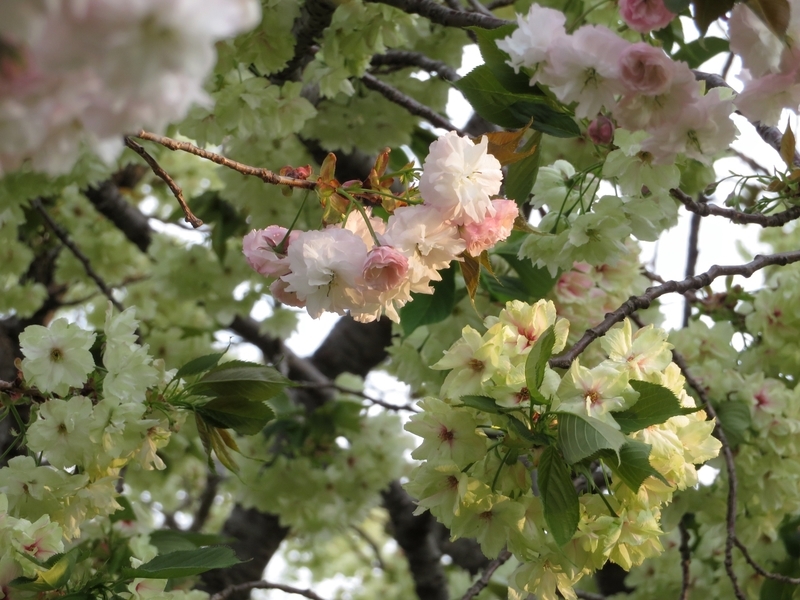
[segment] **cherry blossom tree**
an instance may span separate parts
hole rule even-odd
[[[225,600],[270,592],[309,598],[466,599],[791,598],[800,582],[799,365],[800,305],[800,161],[792,128],[800,105],[800,1],[642,0],[553,2],[428,0],[178,0],[7,0],[0,5],[0,534],[0,599]],[[702,272],[697,259],[721,224],[760,226],[761,255],[742,254]],[[685,277],[666,280],[643,255],[683,218],[690,221]],[[287,344],[299,321],[341,315],[313,355],[300,357]],[[474,112],[457,128],[444,110],[451,94],[464,97]],[[391,398],[368,376],[386,372],[406,385],[406,399]],[[681,322],[667,321],[661,301],[682,298]],[[473,70],[459,68],[473,49],[483,59]]]

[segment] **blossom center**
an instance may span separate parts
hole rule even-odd
[[[485,366],[484,362],[473,358],[468,362],[468,366],[471,370],[475,372],[482,372]]]
[[[50,360],[55,363],[60,362],[63,358],[63,351],[59,348],[55,347],[50,350]]]

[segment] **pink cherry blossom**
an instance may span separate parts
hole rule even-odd
[[[741,57],[743,66],[752,76],[757,78],[770,73],[777,73],[780,69],[781,56],[783,49],[783,42],[744,4],[736,4],[732,10],[728,25],[731,51]]]
[[[787,73],[771,73],[746,83],[744,89],[736,98],[734,102],[736,106],[746,118],[752,121],[759,121],[766,125],[777,125],[783,109],[788,108],[796,111],[800,105],[800,69]]]
[[[520,214],[516,202],[510,200],[498,199],[492,201],[495,212],[494,216],[490,217],[479,223],[472,223],[464,226],[461,231],[461,235],[467,245],[466,250],[471,256],[476,257],[493,246],[500,241],[505,240],[511,233],[515,219]]]
[[[367,287],[377,291],[386,291],[396,287],[405,279],[408,272],[408,259],[396,249],[389,246],[379,246],[370,250],[365,261],[362,274],[363,280]]]
[[[243,241],[243,252],[251,267],[259,273],[265,276],[279,277],[289,272],[289,266],[286,254],[288,248],[292,241],[296,239],[301,232],[293,230],[286,241],[286,247],[282,248],[282,253],[278,253],[278,246],[285,240],[288,231],[285,227],[273,225],[261,230],[254,230],[247,234]]]
[[[643,42],[639,42],[631,45],[623,51],[619,58],[620,74],[622,81],[628,92],[652,96],[656,96],[664,93],[671,87],[675,63],[660,49]]]
[[[427,205],[434,207],[439,211],[441,219],[449,220],[458,225],[482,220],[488,215],[494,215],[490,197],[499,192],[502,182],[502,172],[500,162],[487,152],[488,140],[484,135],[478,144],[474,144],[469,138],[460,136],[454,132],[448,132],[430,144],[429,153],[423,165],[423,172],[420,179],[419,190]]]
[[[574,115],[579,118],[592,117],[600,112],[603,106],[610,108],[614,105],[616,95],[624,91],[620,79],[619,56],[629,44],[607,28],[599,25],[587,25],[580,28],[572,35],[557,38],[554,42],[550,56],[550,63],[541,75],[539,80],[550,88],[559,100],[565,103],[578,102]]]
[[[305,309],[306,303],[298,298],[297,294],[287,290],[289,284],[282,279],[278,279],[270,285],[270,292],[274,299],[286,305]]]
[[[651,31],[662,29],[672,21],[676,16],[665,7],[663,0],[620,0],[619,3],[620,12],[623,19],[630,28],[640,33],[647,33]]]

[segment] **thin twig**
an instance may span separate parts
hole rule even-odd
[[[479,594],[483,589],[487,587],[495,571],[502,565],[511,558],[512,553],[505,549],[500,552],[497,558],[491,561],[485,568],[482,574],[466,592],[463,596],[461,600],[470,600]]]
[[[142,157],[152,169],[153,173],[164,181],[174,195],[185,215],[185,221],[190,223],[196,229],[203,225],[203,221],[194,215],[190,209],[183,196],[182,190],[172,178],[158,163],[153,156],[148,153],[143,147],[129,137],[125,137],[125,142],[127,146]]]
[[[734,539],[734,544],[741,552],[743,556],[750,566],[761,576],[767,578],[794,585],[800,585],[800,578],[795,578],[779,574],[769,572],[762,568],[751,556],[745,545],[739,540],[737,535]]]
[[[672,350],[673,360],[679,367],[688,385],[694,389],[704,406],[709,417],[717,422],[713,434],[719,439],[722,446],[722,452],[728,475],[728,491],[726,517],[726,536],[724,565],[727,574],[732,584],[735,596],[739,600],[747,600],[738,583],[738,579],[734,571],[732,551],[736,538],[735,525],[736,527],[737,490],[738,482],[732,450],[705,388],[700,382],[691,375],[684,357],[678,351]]]
[[[287,186],[304,189],[313,189],[317,186],[315,181],[287,177],[276,174],[268,169],[254,167],[237,162],[218,154],[198,147],[190,143],[176,140],[145,131],[140,131],[135,137],[157,143],[173,151],[183,151],[206,159],[236,171],[245,175],[257,177],[270,184]]]
[[[421,103],[388,84],[366,72],[361,79],[366,87],[379,93],[392,102],[404,108],[413,115],[422,117],[436,127],[442,128],[449,131],[455,131],[461,136],[465,135],[464,132],[455,127],[450,121],[429,107]]]
[[[379,546],[377,544],[363,529],[356,525],[351,525],[351,527],[363,541],[369,545],[373,552],[377,563],[381,570],[386,571],[386,566],[382,558]]]
[[[768,175],[770,174],[770,171],[751,157],[736,149],[731,148],[730,150],[741,160],[747,164],[754,172],[759,172]]]
[[[759,225],[764,228],[771,227],[780,227],[793,220],[800,218],[800,205],[794,206],[786,210],[770,215],[766,215],[762,213],[748,213],[711,204],[697,202],[680,189],[673,189],[669,191],[673,198],[677,199],[690,212],[703,216],[713,215],[726,218],[735,223],[740,224],[750,223]]]
[[[468,0],[468,2],[474,11],[485,15],[490,17],[494,17],[493,13],[489,10],[478,0]]]
[[[101,291],[121,313],[125,308],[113,297],[112,291],[102,278],[98,275],[91,265],[90,261],[86,256],[71,239],[67,231],[54,221],[43,205],[40,199],[35,199],[31,201],[31,206],[40,214],[47,225],[59,239],[72,253],[82,265],[86,273],[96,284]]]
[[[694,276],[696,272],[696,267],[699,254],[699,230],[702,217],[698,213],[693,213],[691,218],[687,252],[687,256],[685,272],[685,278],[689,278]],[[684,297],[683,328],[688,327],[691,316],[692,303],[689,297]]]
[[[430,0],[367,0],[371,2],[376,2],[393,6],[407,13],[418,14],[427,18],[434,23],[446,26],[463,28],[471,26],[477,26],[489,29],[494,29],[514,22],[475,12],[460,11],[449,8]]]
[[[690,575],[691,553],[689,545],[689,533],[685,523],[686,514],[679,523],[679,529],[681,540],[679,549],[681,557],[682,583],[679,600],[687,600],[691,582]]]
[[[417,67],[429,72],[435,73],[444,80],[454,82],[461,78],[455,69],[442,61],[433,59],[419,52],[404,50],[388,50],[383,54],[379,54],[372,56],[371,63],[372,66]]]
[[[486,9],[492,10],[503,7],[513,5],[515,2],[515,0],[494,0],[486,4]]]
[[[374,397],[370,396],[363,391],[355,390],[341,386],[332,381],[312,382],[302,381],[297,383],[296,388],[323,389],[332,389],[340,393],[358,396],[371,403],[391,410],[398,411],[403,410],[416,413],[421,412],[411,405],[407,404],[403,405],[396,405]]]
[[[590,343],[602,336],[616,324],[640,309],[648,308],[654,300],[668,293],[680,293],[705,287],[719,277],[737,275],[748,277],[759,270],[772,265],[783,266],[800,261],[800,250],[769,255],[759,255],[751,262],[739,265],[729,265],[725,266],[713,265],[708,271],[680,281],[672,280],[658,286],[650,287],[641,296],[632,296],[616,310],[607,314],[603,322],[596,326],[587,330],[579,340],[566,352],[558,357],[550,359],[549,364],[552,368],[568,368],[574,359],[587,348]]]
[[[303,596],[312,600],[322,600],[324,599],[309,589],[302,589],[283,584],[267,582],[268,581],[257,581],[238,584],[230,586],[211,596],[209,600],[225,600],[232,595],[256,589],[274,589],[288,593]]]

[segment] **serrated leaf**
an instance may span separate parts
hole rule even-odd
[[[523,148],[518,151],[519,144],[532,123],[531,121],[525,127],[515,131],[504,131],[490,132],[485,134],[488,139],[488,153],[492,155],[499,161],[502,166],[510,165],[518,162],[530,156],[536,152],[538,146],[527,144]]]
[[[508,415],[508,422],[516,434],[524,440],[534,445],[541,446],[548,445],[551,440],[547,435],[531,431],[526,425],[513,415]]]
[[[456,302],[454,269],[451,267],[440,272],[443,280],[432,283],[434,294],[425,294],[411,293],[412,301],[401,308],[399,312],[401,326],[405,335],[410,335],[418,326],[440,322],[450,315]]]
[[[465,406],[484,412],[495,414],[499,414],[500,412],[499,407],[494,399],[490,397],[477,395],[469,395],[465,396],[461,396],[459,399]]]
[[[253,435],[260,432],[270,420],[274,419],[275,415],[271,408],[263,402],[238,396],[225,396],[216,398],[195,409],[198,414],[208,423],[216,428],[231,429],[242,435]]]
[[[481,267],[479,259],[472,256],[465,252],[462,255],[463,260],[459,264],[468,294],[471,301],[474,301],[475,296],[480,279]]]
[[[709,25],[727,13],[734,6],[734,0],[693,0],[694,12],[694,20],[697,28],[701,35],[705,35]]]
[[[226,546],[215,546],[190,550],[181,550],[160,555],[148,562],[134,569],[125,569],[123,573],[124,577],[154,579],[169,579],[197,575],[213,569],[226,568],[240,563],[232,549]]]
[[[55,590],[64,586],[68,582],[76,563],[79,551],[79,548],[74,548],[65,554],[61,555],[50,568],[37,570],[35,578],[20,577],[13,580],[7,585],[21,590],[38,592]]]
[[[703,37],[681,46],[680,50],[673,56],[674,60],[687,62],[691,68],[697,68],[711,58],[721,53],[728,52],[730,48],[728,40],[716,37]]]
[[[794,134],[789,123],[787,123],[786,129],[783,135],[780,146],[780,155],[789,170],[794,167],[794,158],[796,146],[796,142]]]
[[[193,550],[200,547],[222,544],[230,540],[224,536],[213,534],[206,534],[189,531],[166,529],[168,530],[156,530],[149,535],[150,543],[158,549],[159,554],[165,554],[176,551],[183,550]]]
[[[554,447],[550,446],[545,450],[540,458],[538,469],[538,480],[547,528],[559,545],[563,545],[571,540],[577,528],[580,517],[580,508],[578,496],[572,481],[569,468],[563,459]]]
[[[541,156],[541,132],[536,130],[523,148],[525,152],[533,147],[533,152],[520,161],[509,166],[507,174],[504,180],[504,189],[506,197],[514,199],[520,207],[527,202],[538,175]]]
[[[558,416],[558,445],[568,463],[576,463],[603,450],[612,450],[617,457],[619,454],[619,450],[626,441],[625,437],[620,431],[605,423],[593,418],[572,413],[560,412]]]
[[[232,365],[225,362],[204,375],[192,389],[196,392],[207,396],[238,397],[261,401],[270,399],[279,393],[292,382],[279,373],[275,368],[253,363],[240,363]]]
[[[555,342],[554,326],[550,325],[540,336],[533,345],[526,360],[525,369],[526,385],[529,391],[534,390],[539,390],[543,382],[547,363],[551,356]]]
[[[743,402],[735,401],[720,402],[716,407],[716,411],[719,422],[729,442],[733,448],[745,440],[747,431],[751,428],[752,419],[749,405]]]
[[[215,367],[224,355],[224,353],[213,353],[196,358],[188,362],[179,368],[175,376],[176,378],[180,378],[201,373]]]
[[[616,476],[620,478],[632,491],[637,492],[642,483],[649,477],[655,477],[667,485],[669,484],[662,474],[652,467],[649,460],[652,445],[635,440],[629,440],[619,449],[619,458],[610,450],[601,451],[598,456],[604,459]]]
[[[613,417],[620,426],[622,433],[626,434],[641,430],[652,425],[660,424],[675,416],[696,413],[700,408],[685,408],[681,406],[678,398],[667,388],[658,384],[636,380],[631,380],[630,385],[639,394],[639,398],[633,406],[623,411],[613,413]]]

